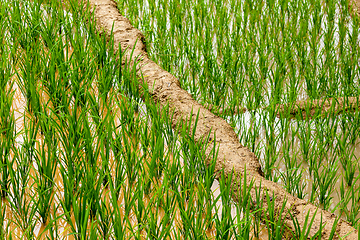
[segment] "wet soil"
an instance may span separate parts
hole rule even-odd
[[[344,112],[350,112],[360,108],[360,97],[341,97],[337,98],[313,99],[301,100],[284,104],[279,104],[275,107],[278,118],[287,117],[294,118],[299,117],[303,119],[321,117],[329,117],[334,116],[340,114]],[[227,116],[245,113],[250,110],[243,107],[239,106],[233,109],[227,108],[217,108],[210,104],[208,104],[203,106],[213,113],[219,116]],[[266,110],[267,106],[259,109],[260,110]]]
[[[360,107],[359,103],[360,97],[349,97],[345,98],[341,97],[339,98],[333,98],[310,100],[306,100],[293,102],[293,103],[278,105],[277,108],[278,117],[289,114],[292,118],[298,116],[304,119],[308,117],[314,118],[319,116],[326,117],[342,113],[345,111],[354,111]]]
[[[358,14],[359,16],[360,14],[360,0],[350,0],[349,3],[350,6],[348,7],[353,10],[353,12]]]
[[[260,191],[264,200],[268,191],[271,196],[274,191],[275,197],[270,202],[276,209],[280,209],[285,200],[285,214],[281,215],[291,232],[295,230],[292,220],[288,212],[297,219],[301,229],[303,228],[305,223],[307,214],[315,218],[310,230],[310,237],[315,235],[319,230],[321,222],[326,224],[321,235],[323,239],[328,239],[330,235],[332,226],[337,217],[333,214],[327,211],[322,210],[310,203],[295,197],[286,192],[281,186],[273,182],[266,180],[263,176],[260,164],[254,153],[240,144],[238,138],[233,129],[225,120],[215,115],[192,98],[190,94],[181,88],[178,79],[149,59],[146,48],[144,35],[137,29],[132,26],[129,20],[120,14],[117,8],[116,3],[111,0],[90,0],[83,2],[85,6],[89,1],[91,10],[94,14],[97,21],[98,32],[109,35],[113,28],[114,41],[115,49],[120,45],[122,49],[133,49],[132,54],[130,50],[124,53],[124,58],[137,63],[139,76],[143,76],[144,81],[148,87],[150,93],[155,101],[164,107],[169,106],[172,112],[170,115],[174,127],[185,120],[191,118],[195,119],[198,113],[198,121],[195,133],[195,138],[198,142],[204,137],[211,133],[211,137],[216,143],[219,149],[216,167],[217,178],[221,177],[222,170],[225,178],[232,178],[232,187],[233,199],[238,202],[240,200],[237,193],[240,187],[240,180],[244,174],[246,168],[247,180],[249,186],[252,179],[255,184],[251,191],[251,196],[254,202],[256,192]],[[347,222],[340,219],[337,225],[335,238],[344,237],[344,239],[358,239],[358,232]],[[267,209],[268,207],[265,199],[263,209]],[[207,153],[211,152],[211,148],[207,148]],[[143,78],[139,77],[139,81]],[[191,127],[195,127],[193,123]]]

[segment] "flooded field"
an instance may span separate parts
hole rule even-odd
[[[13,1],[1,3],[1,10],[10,9],[9,15],[1,12],[1,40],[3,44],[1,51],[1,133],[1,208],[0,237],[8,239],[147,239],[155,236],[166,239],[185,239],[196,237],[211,239],[253,234],[252,216],[242,217],[244,211],[234,205],[223,183],[215,180],[212,172],[213,168],[207,169],[204,162],[198,160],[203,158],[202,146],[193,141],[185,128],[179,127],[179,132],[171,130],[171,125],[165,118],[166,110],[161,110],[144,96],[142,101],[133,83],[136,76],[132,69],[121,66],[117,55],[111,52],[111,45],[94,32],[94,28],[79,24],[81,18],[63,10],[56,0],[50,3]],[[258,237],[264,237],[267,233],[263,225],[255,231]]]
[[[359,96],[359,19],[349,1],[221,1],[152,1],[118,0],[118,9],[146,34],[148,51],[154,60],[177,77],[183,87],[189,91],[194,98],[210,108],[212,112],[225,118],[234,128],[242,144],[250,148],[260,160],[265,177],[280,184],[291,194],[339,215],[357,227],[359,222],[359,117],[359,103],[355,100],[353,109],[348,109],[347,102]],[[316,101],[334,99],[333,103],[340,103],[336,108],[332,108],[325,114],[321,112],[321,105],[315,117],[310,105],[299,110],[300,114],[293,116],[291,108],[297,109],[299,101]],[[279,104],[294,106],[284,110],[279,111]]]
[[[94,23],[84,21],[89,13],[74,1],[68,1],[65,7],[56,1],[12,1],[0,3],[1,47],[0,97],[1,208],[0,237],[8,239],[147,239],[151,238],[180,239],[282,239],[287,228],[283,221],[270,219],[272,209],[262,210],[263,201],[271,204],[274,196],[268,195],[261,202],[247,197],[249,189],[244,188],[240,198],[246,199],[240,205],[231,199],[231,178],[215,179],[216,146],[210,135],[198,143],[190,129],[195,119],[188,119],[173,130],[169,109],[159,107],[148,92],[139,92],[135,67],[114,50],[113,39],[97,33]],[[230,0],[223,3],[207,1],[118,1],[118,8],[145,33],[148,50],[152,58],[180,79],[181,86],[205,106],[212,106],[211,111],[224,118],[233,126],[241,143],[255,153],[261,164],[261,169],[266,179],[277,182],[293,195],[334,213],[358,228],[359,218],[359,112],[357,107],[350,111],[337,112],[330,110],[328,115],[312,115],[309,107],[302,110],[302,114],[292,116],[290,110],[279,112],[278,104],[290,104],[299,100],[355,97],[359,96],[358,79],[358,18],[348,11],[348,2],[316,1],[240,1]],[[212,145],[211,160],[205,151]],[[246,173],[239,186],[246,186]],[[286,237],[298,239],[298,233]]]

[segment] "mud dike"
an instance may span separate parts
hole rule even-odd
[[[182,120],[199,117],[195,132],[195,140],[199,141],[211,133],[211,138],[215,140],[219,150],[216,165],[216,177],[220,179],[222,171],[225,178],[231,178],[231,187],[232,197],[235,202],[242,201],[238,197],[238,191],[241,187],[240,182],[246,170],[247,185],[252,187],[250,192],[253,202],[259,192],[264,200],[263,208],[268,209],[266,196],[277,196],[270,201],[279,211],[285,202],[285,210],[281,217],[290,230],[295,232],[295,227],[292,218],[296,218],[301,229],[314,217],[311,227],[309,237],[314,237],[323,224],[322,239],[328,239],[333,225],[337,224],[334,239],[342,238],[351,240],[358,239],[358,232],[347,222],[341,219],[336,223],[337,218],[335,214],[320,209],[306,201],[295,197],[288,193],[276,183],[265,179],[262,173],[260,164],[254,153],[240,144],[238,138],[233,129],[225,120],[213,114],[206,108],[194,100],[189,93],[181,88],[178,79],[149,59],[146,49],[144,35],[137,29],[132,26],[129,20],[120,14],[113,0],[84,0],[84,6],[89,2],[91,11],[96,18],[98,31],[109,36],[112,32],[114,39],[114,47],[117,51],[119,45],[124,49],[129,49],[134,51],[125,51],[123,57],[132,62],[137,62],[139,81],[142,81],[142,76],[154,100],[163,107],[168,107],[173,111],[172,120],[173,127],[177,126]],[[211,153],[211,149],[207,149],[207,153]]]

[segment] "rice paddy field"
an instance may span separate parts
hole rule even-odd
[[[225,118],[236,129],[241,143],[255,152],[260,161],[266,178],[279,183],[289,192],[298,197],[312,202],[324,209],[335,212],[357,227],[359,222],[359,113],[358,109],[359,83],[359,19],[349,1],[287,1],[256,0],[252,1],[144,1],[118,0],[118,7],[146,36],[149,52],[155,61],[179,78],[183,88],[190,92],[194,98],[206,106],[210,106],[213,112]],[[303,100],[321,100],[333,98],[333,108],[325,114],[320,113],[312,114],[310,105],[304,108],[301,113],[294,116],[290,106],[283,111],[278,111],[279,103],[296,107],[295,102]],[[351,97],[355,106],[350,112],[347,107]],[[341,104],[335,109],[336,102]]]
[[[306,227],[289,234],[283,221],[277,217],[284,209],[267,208],[265,213],[254,207],[244,175],[239,203],[234,203],[230,195],[230,178],[221,178],[217,181],[214,174],[218,148],[209,136],[197,142],[190,127],[198,119],[188,119],[174,128],[169,117],[169,110],[155,103],[145,86],[139,86],[137,66],[123,58],[123,53],[114,50],[114,39],[99,33],[88,9],[79,1],[33,0],[0,0],[0,233],[0,239],[281,239],[308,239],[309,231]],[[181,84],[194,98],[233,126],[241,143],[255,153],[260,160],[264,176],[284,187],[288,192],[335,214],[358,229],[360,225],[359,129],[360,121],[359,100],[359,19],[349,6],[349,1],[291,0],[227,0],[221,1],[191,0],[117,0],[117,7],[145,36],[147,49],[152,59],[179,79]],[[299,114],[291,114],[296,101],[334,99],[332,108],[325,114],[318,110],[315,115],[308,104]],[[209,146],[213,149],[209,157],[205,152]],[[310,215],[306,225],[311,226],[313,219]],[[321,228],[314,238],[321,239]],[[354,106],[349,109],[348,104],[350,97]],[[268,204],[274,196],[268,195]],[[279,110],[280,105],[290,107]],[[331,238],[338,239],[334,231]],[[256,206],[262,206],[258,198]]]

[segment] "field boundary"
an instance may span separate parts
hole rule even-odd
[[[146,48],[144,35],[137,29],[132,26],[129,20],[120,14],[115,2],[111,0],[83,0],[84,7],[89,3],[90,10],[95,16],[98,31],[102,34],[113,35],[115,50],[122,49],[134,49],[130,51],[125,51],[123,58],[136,63],[139,71],[139,80],[144,80],[154,100],[164,107],[168,107],[173,111],[172,120],[173,127],[177,126],[183,120],[198,116],[198,120],[195,133],[195,140],[199,141],[211,132],[211,140],[215,140],[219,149],[216,167],[217,178],[221,177],[221,171],[227,179],[231,177],[232,184],[231,188],[233,200],[239,202],[237,195],[241,183],[239,181],[246,171],[248,186],[254,180],[254,187],[251,191],[251,196],[253,200],[260,189],[262,199],[265,199],[263,207],[267,209],[266,193],[275,194],[276,198],[271,200],[276,209],[280,209],[285,200],[285,213],[290,213],[298,222],[301,229],[307,224],[307,215],[314,218],[310,231],[310,237],[315,235],[320,228],[321,224],[327,223],[323,228],[322,239],[328,239],[331,234],[331,230],[334,223],[336,224],[337,218],[334,214],[318,208],[312,204],[293,196],[276,183],[265,179],[258,160],[253,152],[240,144],[237,136],[232,127],[223,119],[217,116],[193,99],[189,93],[181,88],[178,79],[149,59]],[[341,219],[337,223],[335,238],[341,237],[345,239],[358,239],[358,232],[347,222]],[[292,232],[296,231],[292,218],[287,214],[282,215],[284,222]],[[207,149],[207,153],[211,153],[211,149]]]
[[[340,97],[336,98],[314,99],[301,100],[284,104],[278,104],[275,106],[276,112],[278,117],[287,117],[294,118],[298,116],[303,119],[309,118],[333,116],[340,114],[344,112],[349,112],[356,111],[356,109],[360,109],[360,97]],[[229,116],[235,114],[241,114],[250,111],[262,110],[266,110],[270,107],[264,107],[250,110],[240,106],[234,109],[224,108],[216,109],[213,105],[209,104],[204,106],[216,115],[223,116]]]

